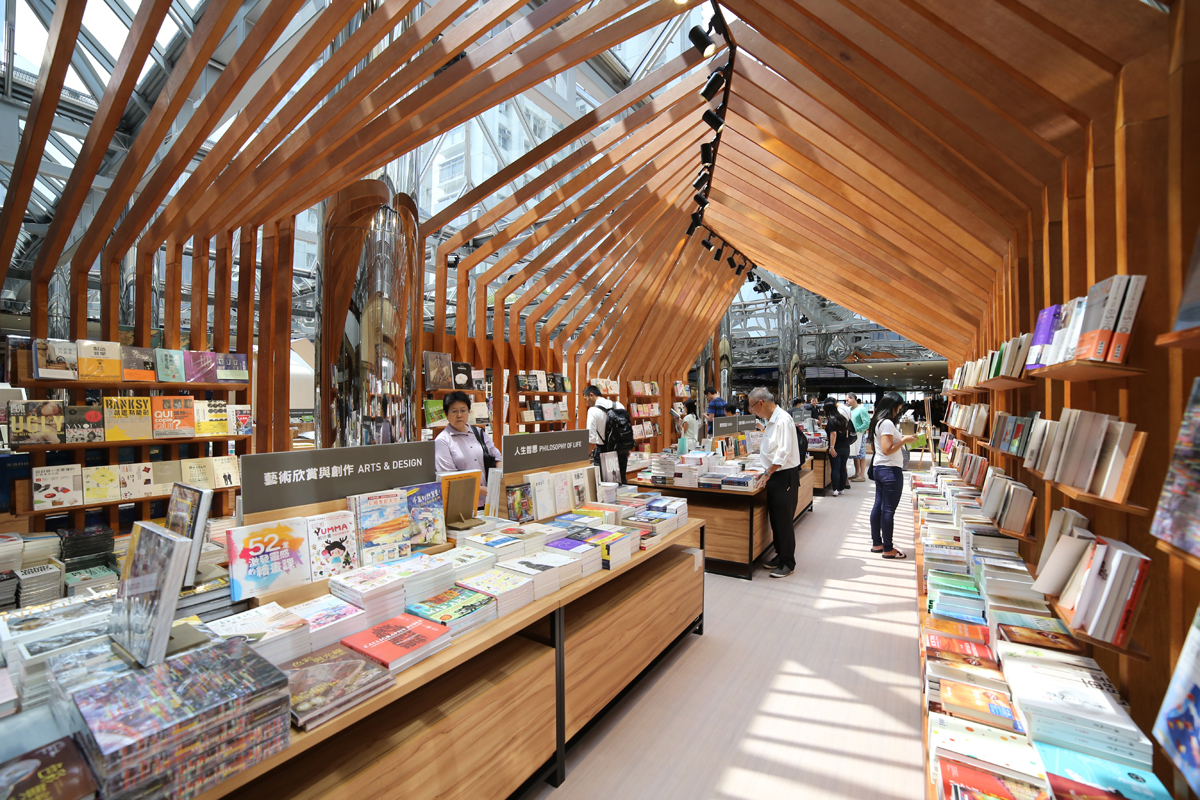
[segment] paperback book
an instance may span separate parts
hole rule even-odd
[[[216,363],[215,372],[217,383],[245,383],[249,382],[248,355],[241,353],[215,353]]]
[[[406,493],[398,489],[381,492],[358,495],[348,498],[348,509],[354,513],[359,537],[360,564],[366,566],[395,561],[411,554],[410,533],[410,519],[408,511]]]
[[[1153,728],[1153,734],[1194,791],[1200,791],[1200,608],[1193,619]]]
[[[87,340],[80,339],[77,343],[77,361],[79,380],[120,381],[122,369],[121,348],[118,343]]]
[[[186,383],[217,383],[217,357],[215,353],[204,351],[189,351],[183,351],[184,359],[184,372]]]
[[[229,426],[227,404],[222,400],[194,400],[193,405],[195,432],[196,437],[219,437],[228,435]]]
[[[155,382],[157,379],[155,358],[153,349],[149,348],[129,346],[121,346],[121,376],[124,381],[131,382]]]
[[[33,467],[31,471],[33,499],[33,508],[35,513],[48,513],[83,504],[83,486],[82,467],[77,464],[49,467]]]
[[[105,438],[104,411],[101,406],[67,406],[65,417],[65,442],[70,443],[104,442]]]
[[[402,614],[343,639],[342,644],[388,669],[393,673],[408,666],[437,651],[449,643],[450,635],[448,628],[433,621],[409,614]]]
[[[252,414],[250,405],[231,404],[227,405],[228,435],[235,436],[247,436],[253,434]]]
[[[1171,460],[1156,509],[1151,531],[1153,535],[1193,555],[1200,555],[1200,506],[1196,503],[1200,494],[1200,377],[1193,382],[1188,404],[1181,422]]]
[[[103,402],[104,426],[106,441],[148,440],[153,438],[153,432],[151,408],[151,397],[104,397]]]
[[[442,544],[446,542],[446,530],[440,482],[411,486],[404,489],[410,522],[409,541],[414,543]]]
[[[359,566],[357,536],[354,515],[347,511],[337,511],[307,518],[308,542],[312,580],[320,581],[355,569]]]
[[[394,684],[387,669],[342,644],[335,644],[310,654],[293,660],[283,668],[288,680],[291,697],[291,715],[294,723],[303,730],[309,730],[328,720]]]
[[[153,496],[153,467],[151,461],[138,463],[120,464],[117,469],[121,487],[121,500],[128,500],[144,498]]]
[[[121,499],[118,466],[83,467],[82,473],[85,504],[99,504],[113,502],[117,502]]]
[[[215,472],[212,458],[204,457],[205,458],[183,459],[180,462],[183,474],[183,480],[187,483],[210,490],[217,488]]]
[[[77,347],[74,342],[54,339],[36,339],[35,344],[36,378],[41,379],[66,380],[78,380],[77,355]]]
[[[193,438],[196,434],[194,408],[194,402],[191,397],[183,396],[167,397],[160,396],[150,398],[152,417],[152,438],[158,439],[181,438]]]
[[[520,523],[534,521],[532,492],[530,484],[525,483],[507,487],[506,492],[508,519]]]
[[[227,553],[231,583],[231,598],[236,602],[309,583],[311,579],[307,538],[307,522],[303,517],[287,519],[233,528],[228,533]]]
[[[213,495],[210,489],[183,483],[176,483],[172,487],[167,505],[165,527],[172,532],[189,540],[191,544],[184,581],[184,585],[189,586],[193,585],[199,564],[201,550],[205,539],[205,530]]]
[[[8,408],[10,435],[10,443],[14,445],[25,444],[55,444],[65,442],[65,430],[66,418],[64,405],[57,401],[14,401],[9,403]]]
[[[425,390],[449,390],[454,388],[451,354],[431,351],[424,351],[425,385]]]
[[[157,380],[161,382],[167,382],[180,383],[185,382],[185,365],[183,351],[158,348],[154,350]]]

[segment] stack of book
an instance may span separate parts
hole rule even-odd
[[[540,557],[543,553],[536,554],[498,561],[497,565],[498,569],[511,572],[531,580],[533,585],[533,596],[535,600],[540,599],[560,589],[560,566]]]
[[[272,602],[244,612],[209,622],[208,628],[222,637],[243,639],[260,655],[275,664],[285,664],[313,650],[309,625],[306,619]]]
[[[445,555],[432,555],[418,554],[395,564],[404,580],[406,595],[409,601],[427,598],[445,591],[454,585],[454,565]]]
[[[1013,451],[1025,457],[1025,466],[1043,473],[1046,480],[1070,486],[1110,500],[1116,499],[1136,429],[1133,423],[1123,422],[1113,416],[1065,408],[1059,421],[1035,419],[1025,451]]]
[[[65,594],[70,597],[89,589],[102,589],[115,586],[118,581],[118,573],[104,566],[96,566],[77,570],[66,573],[64,578]]]
[[[34,567],[48,564],[50,558],[58,558],[60,554],[60,539],[56,533],[31,533],[23,535],[22,568]]]
[[[654,485],[670,486],[675,484],[676,466],[675,468],[676,456],[668,451],[651,457],[650,480]]]
[[[7,762],[0,762],[0,775],[4,775],[6,779],[3,785],[6,796],[12,798],[48,798],[58,799],[92,798],[97,796],[97,787],[85,760],[70,737],[64,737],[25,753]]]
[[[329,589],[332,595],[364,610],[363,626],[374,625],[392,617],[400,609],[404,608],[407,596],[406,575],[400,564],[380,564],[360,568],[349,572],[335,575],[329,579]]]
[[[610,570],[617,568],[628,562],[632,556],[633,552],[640,550],[640,537],[636,539],[627,533],[616,532],[609,530],[602,529],[593,531],[582,540],[601,546],[603,568]],[[572,534],[567,537],[575,539],[577,535]]]
[[[548,550],[556,550],[568,553],[580,560],[581,577],[586,577],[599,571],[603,568],[602,549],[600,545],[583,540],[568,538],[561,538],[547,543]]]
[[[492,568],[484,572],[458,581],[457,586],[495,598],[497,606],[497,617],[503,617],[534,601],[534,583],[532,579],[511,570]]]
[[[342,638],[365,628],[366,613],[361,608],[331,595],[325,595],[291,607],[287,610],[308,621],[312,650],[319,650],[339,642]]]
[[[0,718],[8,716],[16,712],[19,705],[19,700],[9,674],[8,668],[4,667],[0,669]],[[1,771],[4,766],[0,766]]]
[[[406,609],[407,613],[435,622],[449,629],[451,637],[456,638],[475,629],[480,625],[497,618],[497,606],[494,598],[462,587],[453,587],[446,591],[419,602],[409,604]]]
[[[6,659],[15,658],[19,645],[65,634],[95,625],[107,623],[112,613],[115,591],[109,590],[100,596],[71,598],[40,607],[19,609],[0,617],[0,654]]]
[[[290,710],[292,722],[303,731],[311,730],[395,684],[391,674],[385,667],[342,644],[337,644],[322,650],[295,658],[282,667],[287,674],[291,699]]]
[[[181,591],[176,605],[175,620],[195,616],[204,622],[217,620],[247,611],[248,602],[234,603],[231,597],[231,583],[227,575],[217,575]]]
[[[16,571],[23,566],[22,559],[24,543],[22,537],[17,534],[0,533],[0,572]]]
[[[470,535],[460,538],[459,546],[474,548],[493,555],[497,560],[524,554],[525,548],[524,541],[511,535],[497,531]]]
[[[15,571],[9,570],[0,573],[0,612],[5,612],[17,608],[17,599],[18,577]]]
[[[454,566],[456,583],[465,579],[485,572],[493,567],[496,563],[496,556],[479,549],[467,547],[456,548],[445,554]]]
[[[142,796],[157,792],[161,796],[188,800],[242,770],[285,749],[289,743],[290,701],[287,676],[240,641],[235,640],[190,651],[154,667],[126,674],[76,692],[73,698],[85,725],[78,738],[105,797]]]
[[[47,565],[24,568],[17,571],[18,584],[17,601],[21,607],[37,606],[62,597],[63,575],[59,567]]]
[[[510,526],[498,529],[499,533],[511,536],[521,541],[524,548],[524,554],[528,555],[542,550],[550,534],[556,531],[553,526],[536,523],[528,523],[518,527]],[[497,555],[498,560],[502,557]]]
[[[208,541],[218,546],[224,551],[226,544],[228,531],[237,526],[236,517],[209,517],[205,524],[205,536]]]
[[[401,614],[344,639],[341,644],[385,667],[393,675],[434,654],[450,644],[452,637],[446,627],[426,619],[407,614]]]
[[[47,667],[48,659],[86,646],[97,641],[107,641],[107,621],[95,620],[74,629],[54,635],[31,639],[20,643],[12,657],[8,658],[9,673],[21,702],[21,710],[27,710],[48,702],[51,698],[51,689]]]

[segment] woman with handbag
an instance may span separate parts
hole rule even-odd
[[[894,548],[893,543],[894,515],[903,495],[903,457],[901,451],[904,446],[914,441],[916,436],[902,436],[895,422],[903,411],[904,401],[899,392],[891,391],[886,393],[878,400],[869,428],[869,435],[873,448],[873,455],[867,476],[874,481],[876,490],[874,505],[871,514],[872,552],[881,554],[884,559],[906,559],[906,554]]]
[[[481,471],[481,498],[486,495],[488,471],[500,463],[501,454],[487,434],[480,428],[469,424],[471,397],[461,390],[448,393],[443,399],[443,406],[448,423],[441,433],[434,439],[435,471],[442,472],[477,470]]]

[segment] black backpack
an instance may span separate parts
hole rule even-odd
[[[605,441],[600,448],[602,452],[630,452],[635,448],[636,444],[631,420],[626,409],[619,409],[614,405],[606,409]]]

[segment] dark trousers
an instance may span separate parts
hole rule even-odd
[[[777,470],[768,480],[766,486],[767,509],[774,540],[774,546],[780,565],[794,569],[796,565],[794,519],[796,507],[799,479],[799,466],[785,470]]]
[[[829,461],[831,473],[831,490],[842,491],[849,488],[849,481],[847,471],[847,462],[849,455],[849,451],[841,452],[835,450],[834,452],[829,454]]]
[[[629,452],[631,451],[623,451],[617,450],[617,457],[619,468],[619,474],[618,483],[624,484],[627,479],[627,467]]]
[[[875,500],[870,519],[873,547],[883,546],[885,552],[893,549],[894,515],[903,495],[903,471],[900,467],[875,465],[873,471],[876,490]]]

